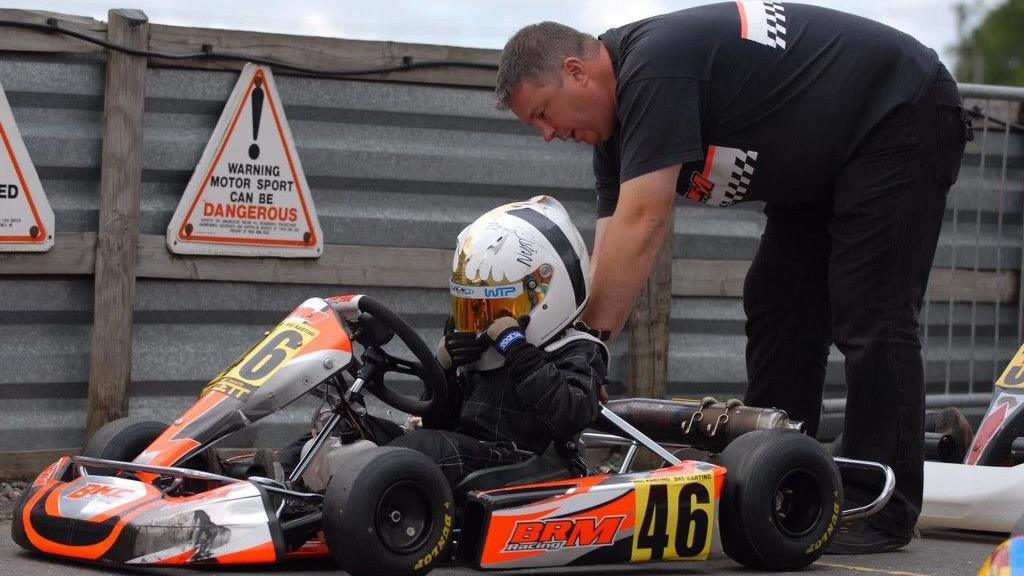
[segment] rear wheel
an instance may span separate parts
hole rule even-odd
[[[327,487],[323,512],[323,525],[325,540],[337,564],[352,576],[411,576],[424,574],[432,569],[439,559],[446,557],[451,540],[454,518],[453,501],[448,483],[434,462],[419,452],[399,447],[380,447],[359,452],[345,461],[343,467],[335,472]]]
[[[90,439],[82,451],[82,455],[95,458],[125,462],[131,462],[166,429],[167,425],[159,422],[127,418],[123,418],[109,422],[99,429]],[[101,475],[114,473],[112,471],[106,471],[93,468],[92,473]]]
[[[838,522],[842,503],[842,482],[836,465],[824,447],[817,441],[798,432],[779,430],[757,430],[740,436],[721,453],[721,464],[727,468],[726,483],[721,499],[720,523],[723,549],[734,560],[751,568],[775,570],[793,570],[803,568],[816,560],[831,540]]]

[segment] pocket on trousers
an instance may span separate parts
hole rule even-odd
[[[957,181],[965,147],[968,140],[973,140],[973,130],[969,114],[960,105],[948,104],[938,104],[937,109],[938,118],[937,145],[937,154],[935,168],[935,178],[945,191]]]

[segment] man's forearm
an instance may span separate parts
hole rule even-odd
[[[668,214],[665,218],[646,218],[636,223],[628,218],[612,216],[606,223],[602,240],[597,243],[593,261],[591,283],[593,290],[582,319],[591,327],[611,330],[614,337],[622,328],[639,294],[646,282],[666,235]]]
[[[677,182],[681,166],[674,165],[631,179],[620,186],[619,199],[613,216],[598,221],[591,270],[591,295],[582,319],[592,328],[611,331],[613,337],[621,330],[651,272],[658,254],[667,236],[668,224],[674,216],[674,205]]]

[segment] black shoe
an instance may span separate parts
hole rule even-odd
[[[886,530],[870,525],[861,520],[848,523],[839,527],[834,538],[826,547],[824,554],[847,555],[871,554],[895,551],[909,544],[911,539],[910,535],[902,535],[890,533]]]

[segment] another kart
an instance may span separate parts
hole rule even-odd
[[[328,555],[354,576],[424,574],[442,561],[454,560],[485,569],[704,558],[719,548],[743,565],[770,570],[796,570],[817,560],[840,523],[878,511],[895,486],[891,470],[879,464],[833,458],[781,411],[726,403],[632,399],[609,402],[595,430],[554,445],[542,454],[525,454],[521,463],[476,471],[451,490],[435,463],[415,451],[387,446],[379,424],[366,412],[365,393],[405,412],[430,418],[446,403],[446,380],[430,349],[404,320],[369,296],[340,296],[308,299],[206,387],[193,406],[171,424],[125,420],[113,421],[93,435],[81,456],[64,457],[47,467],[24,493],[15,510],[11,536],[23,548],[65,558],[137,565],[232,564],[277,563],[293,557]],[[218,440],[281,409],[305,394],[317,394],[330,405],[329,415],[287,476],[265,450],[242,472],[211,465],[209,456]],[[874,503],[843,511],[840,470],[877,471],[882,489]],[[627,452],[616,473],[602,473],[587,459],[585,444],[622,444]],[[425,392],[417,398],[399,393],[382,377],[396,371],[422,380]],[[628,473],[638,447],[650,449],[667,463],[666,468]],[[415,356],[410,361],[384,349],[396,334]],[[675,449],[705,450],[706,461],[678,459]]]
[[[1024,346],[1022,346],[996,382],[991,401],[976,434],[972,435],[969,423],[956,409],[950,408],[940,413],[930,415],[932,426],[925,438],[929,454],[936,461],[926,461],[924,471],[924,494],[919,526],[965,529],[998,532],[1024,532],[1024,408]]]

